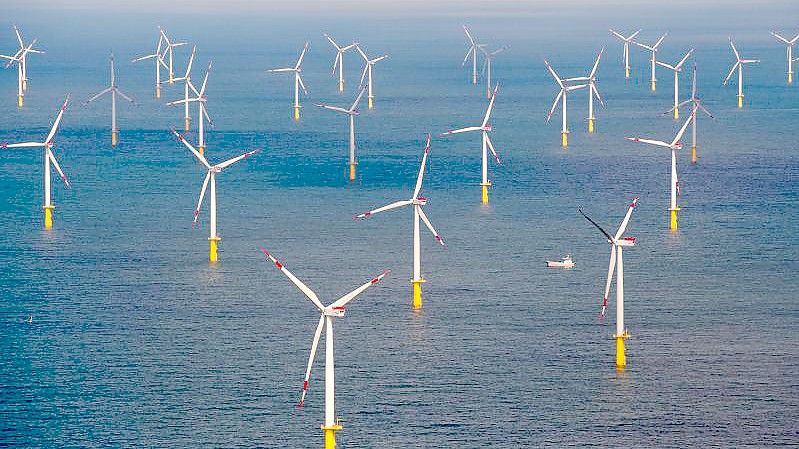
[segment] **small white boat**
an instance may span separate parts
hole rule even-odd
[[[570,255],[566,255],[562,260],[558,261],[546,261],[546,266],[552,268],[573,268],[575,265]]]

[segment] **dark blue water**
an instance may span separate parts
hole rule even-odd
[[[352,303],[345,318],[336,321],[337,414],[343,419],[340,447],[753,447],[798,444],[797,245],[799,150],[795,137],[799,90],[785,84],[784,48],[771,40],[763,17],[740,29],[739,49],[764,61],[747,71],[746,108],[737,110],[734,86],[720,86],[732,60],[723,22],[697,32],[681,24],[663,44],[663,59],[674,60],[695,45],[701,94],[716,120],[700,120],[699,164],[691,165],[689,151],[679,153],[681,228],[676,234],[668,232],[669,153],[623,140],[629,134],[669,140],[681,124],[662,114],[672,103],[671,74],[660,71],[658,93],[649,93],[646,54],[633,50],[633,80],[624,82],[620,49],[600,20],[575,35],[526,32],[524,18],[495,18],[474,32],[511,49],[496,59],[495,76],[502,83],[494,114],[492,139],[504,162],[490,167],[491,205],[479,206],[479,136],[434,139],[423,194],[431,199],[425,211],[450,247],[443,251],[429,234],[422,237],[425,308],[417,314],[410,312],[411,213],[405,209],[355,223],[351,215],[411,195],[425,133],[479,123],[485,107],[484,86],[471,86],[459,64],[465,49],[459,18],[397,24],[382,18],[362,28],[319,20],[295,28],[273,19],[214,29],[206,16],[204,30],[175,21],[167,30],[198,43],[198,67],[215,60],[207,95],[215,127],[208,132],[208,156],[212,163],[257,147],[261,152],[218,177],[220,263],[207,264],[207,208],[196,230],[190,224],[204,172],[168,130],[182,123],[182,110],[164,107],[152,97],[152,67],[123,62],[152,49],[157,21],[139,18],[114,27],[96,22],[96,31],[73,13],[59,30],[31,17],[28,36],[37,37],[49,53],[31,59],[26,107],[15,109],[15,71],[0,72],[0,142],[42,139],[67,91],[74,100],[63,121],[55,151],[74,188],[66,190],[54,181],[55,230],[41,230],[41,159],[39,153],[19,148],[0,152],[0,261],[0,444],[21,447],[319,447],[323,414],[323,350],[321,346],[304,410],[296,407],[317,313],[292,284],[264,260],[257,247],[266,247],[329,303],[388,267],[393,274]],[[313,108],[314,103],[350,104],[361,62],[347,54],[347,93],[340,97],[328,70],[335,54],[320,35],[325,29],[343,41],[359,38],[370,53],[392,55],[375,68],[376,109],[358,116],[359,174],[355,184],[346,183],[346,120]],[[629,229],[639,244],[625,253],[626,324],[633,336],[628,342],[628,370],[618,374],[613,364],[613,300],[607,325],[596,322],[607,270],[608,244],[575,211],[581,205],[606,227],[616,229],[631,198],[641,196]],[[559,124],[544,122],[556,89],[541,61],[546,56],[565,77],[581,75],[602,45],[608,45],[599,73],[599,88],[608,106],[597,111],[597,134],[586,134],[586,97],[570,98],[570,148],[560,149]],[[107,102],[84,108],[78,103],[106,85],[108,51],[112,46],[119,60],[119,85],[141,104],[120,106],[120,146],[111,149]],[[263,70],[292,63],[304,39],[312,40],[304,72],[309,91],[300,123],[290,121],[292,80]],[[578,266],[569,272],[544,269],[544,260],[572,253]],[[182,96],[176,87],[164,90],[164,101]],[[650,25],[646,39],[653,39],[665,25]],[[0,45],[14,48],[9,32]]]

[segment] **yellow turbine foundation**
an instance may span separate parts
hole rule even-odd
[[[325,449],[335,449],[336,445],[335,433],[344,427],[337,423],[331,426],[326,426],[322,425],[321,428],[324,432],[325,445]]]
[[[349,181],[354,182],[356,178],[356,163],[350,163],[349,166]]]
[[[185,117],[184,122],[184,129],[186,132],[190,131],[190,124],[191,120],[190,117]]]
[[[424,279],[419,279],[417,280],[412,280],[413,291],[412,306],[413,309],[421,309],[422,305],[422,291],[421,284],[427,281]]]
[[[204,155],[205,147],[206,146],[202,145],[198,147],[198,152],[201,154],[199,155]]]
[[[675,231],[678,229],[678,214],[679,208],[675,208],[677,209],[669,209],[670,211],[670,230]]]
[[[299,121],[300,117],[300,106],[295,106],[294,109],[294,119],[295,121]]]
[[[117,146],[118,142],[118,131],[112,131],[111,136],[111,141],[113,147]]]
[[[343,92],[344,90],[344,83],[345,82],[341,81],[339,83],[339,92]]]
[[[656,82],[657,81],[653,80],[651,82],[651,91],[654,92],[656,91]]]
[[[743,108],[743,95],[740,95],[736,98],[738,98],[738,108]]]
[[[793,72],[788,72],[788,82],[790,85],[793,81]]]
[[[210,262],[215,263],[218,261],[218,242],[222,238],[217,237],[213,238],[209,238],[210,249],[209,250],[209,258]]]
[[[161,90],[160,85],[157,85],[156,88],[156,98],[161,98]]]
[[[675,108],[674,111],[674,118],[675,120],[679,119],[679,108]]]
[[[625,79],[629,79],[630,77],[630,72],[629,68],[625,68]]]
[[[18,107],[21,108],[23,107],[24,101],[24,96],[22,95],[18,95]]]
[[[695,145],[693,147],[692,145],[691,155],[692,163],[694,163],[694,165],[697,161],[697,149]]]
[[[594,133],[595,128],[594,119],[589,119],[588,122],[588,132],[590,133]]]
[[[564,148],[568,146],[568,132],[562,132],[562,147],[564,147]]]
[[[481,199],[481,203],[484,205],[488,204],[489,202],[488,190],[491,184],[489,183],[481,183],[482,191]]]
[[[625,346],[624,339],[629,336],[626,332],[624,334],[615,336],[616,344],[616,368],[622,369],[626,367],[626,361]]]
[[[45,229],[52,229],[53,225],[53,212],[54,206],[50,205],[51,206],[43,206],[44,212],[44,225]]]
[[[373,98],[374,97],[370,96],[368,98],[368,109],[373,109]]]

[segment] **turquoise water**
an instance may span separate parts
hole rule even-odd
[[[346,318],[336,320],[337,414],[343,419],[340,447],[687,447],[752,447],[799,444],[796,272],[799,155],[795,135],[799,89],[785,84],[784,51],[757,21],[740,29],[739,50],[764,61],[747,72],[746,108],[735,108],[735,87],[720,86],[732,60],[723,23],[696,33],[679,24],[663,44],[663,59],[674,60],[695,44],[701,95],[716,120],[700,120],[699,164],[691,165],[689,151],[679,153],[681,228],[675,235],[668,231],[669,153],[623,140],[628,134],[670,139],[680,124],[661,114],[672,102],[671,76],[660,71],[658,92],[649,93],[646,55],[633,50],[633,80],[624,82],[620,47],[602,22],[559,40],[548,29],[526,32],[523,18],[495,19],[473,29],[485,40],[512,45],[493,67],[500,83],[491,137],[504,163],[490,166],[491,205],[479,206],[479,137],[434,138],[423,194],[431,199],[425,211],[450,247],[443,251],[428,234],[422,240],[425,306],[420,314],[410,312],[411,213],[405,209],[355,223],[353,215],[411,194],[425,134],[478,123],[485,109],[484,86],[471,86],[460,63],[465,48],[459,19],[362,25],[309,22],[298,28],[273,20],[216,28],[163,23],[172,34],[198,42],[198,68],[215,60],[207,95],[215,127],[208,132],[208,157],[215,162],[256,147],[262,152],[224,172],[218,179],[220,263],[207,264],[207,208],[196,230],[190,224],[204,172],[168,130],[182,123],[182,112],[154,101],[151,68],[124,62],[152,49],[157,21],[135,17],[115,28],[67,16],[62,28],[46,28],[42,19],[30,19],[28,36],[38,38],[49,54],[31,60],[29,93],[23,111],[15,107],[15,71],[0,72],[0,142],[44,137],[66,92],[74,95],[54,149],[74,188],[66,190],[54,181],[55,230],[41,230],[41,158],[25,149],[2,150],[0,270],[0,445],[23,447],[319,447],[323,414],[323,347],[319,353],[305,409],[296,408],[317,313],[292,284],[263,259],[258,246],[267,248],[328,303],[388,267],[393,274],[350,305]],[[334,54],[320,34],[325,29],[344,42],[357,37],[371,54],[390,53],[375,69],[376,108],[358,116],[359,177],[351,186],[346,180],[346,120],[313,107],[314,102],[349,105],[360,73],[355,55],[347,55],[347,93],[340,97],[329,71]],[[596,322],[607,270],[608,244],[575,210],[582,206],[605,227],[616,228],[631,197],[641,196],[629,229],[639,245],[625,252],[625,293],[629,367],[622,375],[613,367],[613,299],[606,324]],[[586,98],[575,94],[570,101],[570,148],[560,149],[559,123],[544,121],[556,89],[541,61],[546,56],[563,76],[576,76],[588,69],[601,45],[608,45],[599,73],[599,87],[608,107],[597,109],[597,134],[585,133]],[[105,86],[110,46],[119,57],[119,86],[141,104],[120,106],[120,147],[110,148],[107,102],[82,108],[80,102]],[[309,90],[300,123],[290,121],[291,79],[263,71],[292,63],[305,38],[312,42],[304,73]],[[544,269],[544,260],[572,253],[578,266],[569,272]],[[165,88],[163,100],[180,98],[180,88]],[[651,24],[645,39],[659,34]]]

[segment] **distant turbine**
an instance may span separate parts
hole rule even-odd
[[[38,40],[34,39],[31,43],[26,45],[21,33],[18,28],[14,26],[16,37],[20,47],[15,54],[10,56],[6,55],[0,55],[0,59],[5,59],[9,61],[5,67],[8,68],[13,64],[17,64],[18,76],[18,107],[22,108],[24,104],[24,96],[27,89],[27,55],[30,53],[43,54],[44,52],[33,48]]]
[[[786,44],[787,62],[787,77],[789,85],[793,82],[793,71],[792,69],[794,60],[792,56],[792,49],[793,47],[799,39],[799,33],[791,39],[788,39],[773,31],[771,33],[777,40]]]
[[[692,150],[691,155],[692,163],[697,163],[697,112],[700,110],[706,114],[711,118],[714,118],[706,108],[702,104],[702,100],[697,95],[697,67],[694,63],[692,82],[692,91],[691,98],[684,101],[674,108],[678,108],[692,103],[693,120],[692,121]],[[670,110],[665,112],[667,114],[672,111]]]
[[[746,64],[755,63],[759,63],[761,60],[753,59],[743,59],[738,52],[731,37],[730,39],[730,44],[736,58],[736,63],[732,67],[723,84],[726,86],[737,67],[738,71],[738,108],[743,108],[743,66]]]
[[[359,115],[358,105],[365,91],[363,87],[349,109],[331,106],[324,104],[317,104],[318,107],[342,113],[347,114],[349,118],[349,129],[350,133],[349,140],[349,179],[351,182],[355,180],[356,174],[356,164],[357,166],[356,155],[355,133],[354,120],[355,116]]]
[[[373,101],[374,97],[373,92],[373,66],[384,59],[388,58],[388,55],[384,55],[370,60],[360,45],[355,47],[365,61],[364,69],[360,81],[361,88],[365,87],[364,82],[366,78],[368,87],[368,108],[373,109]]]
[[[339,76],[338,88],[339,92],[344,92],[344,65],[343,56],[345,52],[353,48],[357,47],[358,43],[354,42],[344,47],[339,46],[332,38],[329,34],[325,33],[324,35],[337,51],[332,70],[332,74],[335,74],[337,68],[338,68]]]
[[[183,81],[184,85],[184,131],[188,132],[190,129],[190,125],[191,121],[189,107],[189,98],[191,82],[191,72],[196,52],[196,46],[194,46],[188,61],[186,70],[184,76],[175,78],[174,81]]]
[[[53,210],[55,207],[52,202],[51,195],[51,171],[50,169],[51,163],[56,170],[67,188],[70,188],[70,184],[61,168],[52,151],[54,144],[54,139],[63,115],[68,105],[69,99],[69,94],[65,100],[48,135],[43,142],[30,142],[10,144],[0,144],[0,148],[4,149],[11,148],[43,148],[44,170],[44,228],[50,230],[53,226]]]
[[[209,63],[202,85],[198,91],[189,78],[187,85],[196,96],[183,99],[167,103],[167,106],[171,106],[181,104],[187,105],[194,102],[198,103],[198,151],[200,155],[204,155],[205,147],[205,134],[204,127],[206,120],[210,125],[213,122],[207,112],[207,98],[205,94],[209,75],[213,64]]]
[[[627,140],[664,147],[669,149],[671,153],[671,180],[670,185],[671,189],[670,204],[670,229],[675,232],[678,227],[677,215],[680,209],[677,203],[677,195],[679,195],[679,186],[677,173],[676,156],[676,152],[684,147],[681,140],[688,126],[693,120],[695,114],[695,110],[688,118],[674,138],[670,143],[662,141],[649,139],[644,139],[636,137],[626,137]]]
[[[691,55],[695,49],[691,48],[685,55],[676,65],[671,65],[657,60],[657,64],[667,68],[674,72],[674,100],[673,115],[675,120],[679,119],[679,76],[682,70],[683,65]]]
[[[593,133],[595,129],[595,120],[593,102],[594,97],[596,97],[604,107],[604,102],[601,97],[596,86],[596,73],[602,56],[604,51],[603,47],[598,54],[594,64],[588,76],[584,77],[580,77],[568,78],[564,80],[567,83],[579,81],[588,81],[589,99],[588,132]]]
[[[498,88],[498,83],[494,89],[482,122],[480,126],[473,126],[448,131],[439,135],[443,137],[466,132],[480,131],[482,135],[482,172],[481,185],[482,189],[481,204],[488,204],[488,188],[492,185],[488,178],[488,151],[490,150],[498,164],[501,163],[498,155],[491,141],[488,133],[493,129],[490,123],[490,118],[494,105]]]
[[[112,146],[116,146],[118,142],[118,135],[116,107],[116,96],[119,95],[124,99],[132,103],[135,103],[133,99],[129,97],[120,90],[117,85],[114,57],[112,52],[110,59],[110,86],[91,97],[84,104],[88,104],[108,93],[111,93],[112,118],[112,125],[111,134]]]
[[[166,44],[164,51],[164,55],[168,57],[168,72],[169,76],[168,81],[169,84],[173,84],[175,80],[174,77],[173,54],[173,50],[175,47],[182,46],[188,44],[185,42],[177,42],[173,43],[169,38],[163,28],[162,29],[159,25],[158,29]]]
[[[472,84],[477,84],[477,50],[485,46],[484,44],[479,44],[469,28],[465,25],[463,25],[463,29],[469,41],[470,46],[466,54],[462,63],[463,67],[471,56],[472,58]],[[490,89],[490,84],[488,84],[488,88]]]
[[[646,45],[636,41],[633,41],[634,44],[651,52],[651,56],[650,60],[651,64],[651,91],[655,92],[656,88],[656,54],[660,45],[668,33],[664,33],[652,46]]]
[[[132,63],[149,59],[155,59],[155,94],[156,98],[161,98],[161,68],[169,69],[163,59],[162,51],[163,51],[164,40],[163,36],[159,32],[159,40],[156,49],[154,53],[136,58],[131,61]]]
[[[625,79],[630,79],[629,49],[629,45],[633,40],[642,30],[640,29],[627,37],[611,29],[610,32],[623,41],[623,59],[625,70]]]
[[[484,60],[483,71],[486,75],[487,98],[491,99],[490,98],[493,92],[491,88],[492,84],[492,65],[494,57],[498,54],[503,52],[509,48],[507,45],[501,47],[498,49],[491,52],[486,51],[482,46],[478,47],[484,55]]]
[[[354,219],[362,219],[370,217],[377,213],[409,205],[413,205],[413,266],[411,283],[413,288],[412,307],[417,310],[422,307],[422,295],[421,284],[427,281],[421,275],[420,234],[420,220],[426,225],[437,241],[444,247],[446,246],[443,240],[432,225],[421,207],[427,205],[427,198],[420,196],[426,164],[429,152],[431,136],[428,134],[421,163],[414,190],[411,198],[407,200],[397,201],[382,207],[355,216]]]
[[[299,89],[301,87],[305,95],[309,95],[307,91],[301,76],[302,70],[301,66],[304,57],[309,47],[309,43],[306,42],[294,67],[277,68],[268,70],[269,73],[275,73],[290,72],[294,74],[294,120],[298,121],[300,117],[300,112]]]
[[[569,92],[589,87],[589,84],[581,84],[571,86],[567,85],[566,79],[561,79],[548,62],[547,60],[544,60],[546,67],[556,81],[560,88],[559,92],[554,99],[552,106],[547,117],[547,122],[549,122],[560,100],[561,104],[562,114],[562,147],[566,148],[568,145],[568,136],[569,132],[567,122],[567,97]]]

